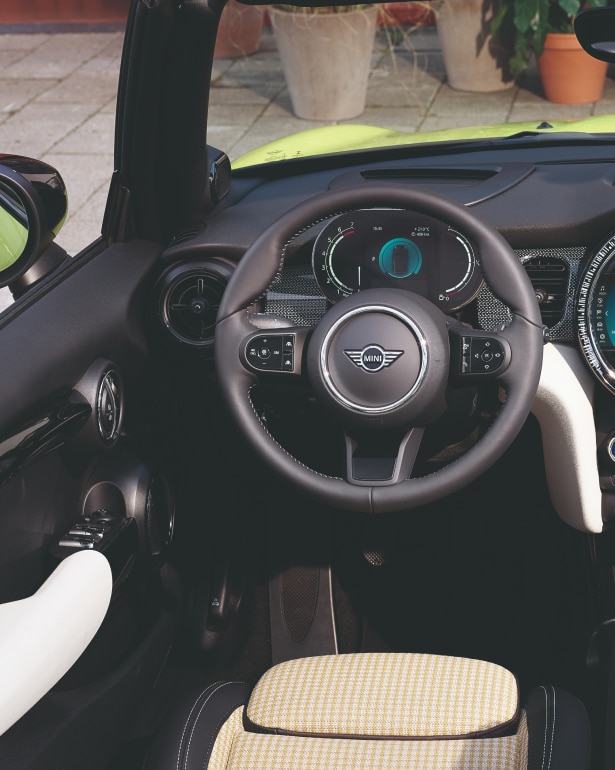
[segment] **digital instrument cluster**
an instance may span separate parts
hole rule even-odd
[[[370,209],[345,213],[330,221],[319,234],[313,246],[312,264],[315,277],[323,293],[331,302],[369,288],[402,288],[422,295],[446,312],[456,311],[473,300],[484,283],[477,254],[473,245],[464,235],[436,219],[409,211],[393,209]]]

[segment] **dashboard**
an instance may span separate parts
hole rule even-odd
[[[179,345],[212,353],[216,309],[235,266],[252,241],[282,212],[317,192],[383,181],[416,185],[460,200],[494,225],[509,240],[533,283],[549,340],[577,346],[587,365],[608,392],[615,391],[615,162],[604,161],[593,148],[578,147],[576,161],[570,157],[570,148],[551,147],[536,149],[487,150],[467,156],[434,159],[418,157],[406,162],[390,161],[339,168],[340,161],[305,174],[299,163],[300,180],[266,167],[238,174],[229,199],[204,232],[180,238],[167,249],[156,295],[156,313],[164,328]],[[337,300],[370,288],[401,288],[421,295],[443,310],[493,332],[509,321],[508,309],[494,297],[483,278],[480,254],[467,235],[432,217],[402,210],[367,209],[341,212],[304,230],[284,246],[281,269],[257,309],[273,323],[313,327]]]
[[[547,342],[553,343],[562,371],[543,387],[552,410],[565,409],[556,390],[569,377],[570,393],[561,400],[584,399],[582,442],[574,435],[558,436],[552,451],[561,481],[561,443],[575,444],[579,456],[588,455],[594,464],[598,448],[599,468],[591,470],[591,484],[576,484],[581,492],[561,492],[571,498],[562,507],[595,508],[595,486],[606,508],[615,510],[611,492],[604,488],[615,475],[615,459],[600,450],[615,434],[612,396],[615,392],[615,160],[610,160],[610,144],[519,141],[475,150],[443,148],[431,155],[414,148],[403,148],[403,158],[394,158],[390,152],[273,165],[236,172],[230,194],[201,232],[188,233],[171,244],[163,255],[153,303],[156,327],[177,350],[212,359],[217,310],[229,280],[248,248],[283,214],[320,193],[377,184],[408,185],[456,199],[503,235],[519,258],[535,290]],[[371,289],[401,289],[422,296],[460,323],[494,333],[510,323],[510,311],[492,292],[483,274],[482,255],[469,234],[427,213],[390,208],[340,209],[298,231],[279,245],[277,275],[248,309],[255,329],[316,328],[329,309],[343,299]]]
[[[404,164],[389,161],[351,171],[332,168],[301,175],[300,183],[294,178],[238,175],[229,199],[203,232],[178,238],[166,251],[156,297],[157,313],[165,329],[186,345],[207,348],[213,334],[216,307],[237,262],[257,236],[282,213],[311,195],[330,189],[383,180],[425,187],[464,202],[501,232],[520,258],[534,286],[550,341],[576,343],[581,334],[580,350],[595,354],[588,362],[609,389],[615,356],[615,329],[605,332],[599,315],[603,307],[606,319],[614,294],[615,162],[597,162],[585,148],[580,153],[591,157],[572,163],[567,150],[562,153],[552,148],[539,152],[540,162],[528,162],[536,151],[511,152],[508,162],[487,161],[495,152],[484,152],[470,164],[418,158]],[[507,310],[496,301],[483,280],[480,255],[467,235],[438,220],[411,212],[390,210],[344,211],[299,233],[284,247],[283,266],[262,302],[261,311],[300,326],[313,326],[338,299],[368,288],[402,288],[423,295],[445,312],[466,314],[489,330],[507,321]],[[272,173],[266,167],[253,173]]]

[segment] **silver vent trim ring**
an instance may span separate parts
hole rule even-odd
[[[98,431],[101,438],[105,443],[113,443],[118,437],[120,433],[123,411],[121,383],[119,375],[115,370],[111,369],[104,374],[99,384],[96,401],[96,416]]]
[[[189,346],[201,348],[213,348],[217,311],[223,294],[233,269],[232,265],[226,261],[213,258],[203,262],[182,264],[174,267],[163,276],[161,283],[160,312],[161,319],[168,332],[178,341]]]

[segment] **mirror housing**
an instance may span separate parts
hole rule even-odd
[[[574,19],[574,31],[582,47],[594,58],[611,63],[615,62],[615,7],[609,6],[590,8],[580,11]]]
[[[60,174],[52,167],[38,160],[20,156],[0,154],[0,286],[8,286],[16,297],[46,275],[66,258],[66,252],[52,243],[66,217],[68,206],[66,189]]]

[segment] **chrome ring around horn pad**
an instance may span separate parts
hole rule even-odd
[[[414,321],[405,314],[394,308],[377,305],[370,305],[352,309],[333,324],[326,335],[320,352],[320,365],[324,383],[333,397],[345,406],[364,414],[382,414],[396,409],[408,401],[416,392],[424,379],[428,358],[428,347],[423,333]]]

